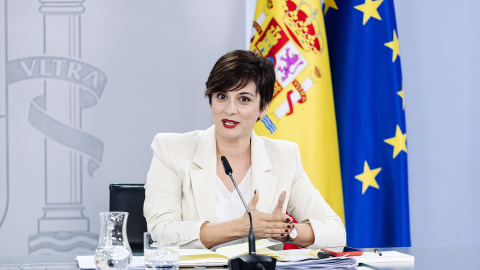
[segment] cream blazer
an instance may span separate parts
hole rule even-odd
[[[181,248],[205,248],[200,240],[200,228],[204,222],[215,222],[216,162],[216,150],[215,125],[204,131],[195,131],[183,134],[160,133],[155,136],[152,146],[154,154],[145,186],[146,192],[146,197],[144,205],[144,214],[149,232],[175,231],[179,232]],[[251,145],[252,189],[258,191],[260,196],[257,206],[258,210],[267,213],[272,213],[282,192],[286,190],[286,198],[283,210],[294,216],[300,223],[311,223],[315,237],[315,242],[310,248],[345,245],[346,239],[346,234],[344,226],[341,220],[313,186],[303,169],[297,144],[258,136],[252,130]]]

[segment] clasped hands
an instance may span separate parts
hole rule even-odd
[[[256,189],[254,196],[248,206],[251,213],[254,232],[256,238],[272,238],[281,242],[288,240],[288,235],[295,226],[291,217],[283,212],[282,211],[286,196],[286,191],[282,192],[279,198],[276,206],[272,214],[264,213],[256,209],[256,206],[259,200],[260,194]],[[242,218],[242,226],[247,236],[250,227],[250,223],[248,213],[245,213]]]

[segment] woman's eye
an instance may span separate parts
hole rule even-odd
[[[218,99],[224,99],[227,97],[223,94],[219,93],[217,96]]]
[[[248,102],[251,100],[247,97],[240,97],[240,101],[244,102]]]

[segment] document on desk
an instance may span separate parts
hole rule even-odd
[[[276,242],[271,242],[265,239],[256,241],[257,254],[265,255],[273,257],[277,259],[276,269],[354,269],[358,265],[356,257],[332,257],[324,259],[320,259],[316,256],[312,256],[309,249],[303,249],[276,251],[267,248],[277,244]],[[219,248],[216,252],[205,249],[179,249],[179,267],[222,267],[228,265],[228,259],[248,253],[248,243]],[[96,268],[93,256],[77,256],[76,259],[78,261],[80,269],[94,269]],[[144,268],[144,261],[143,256],[133,256],[130,269]]]
[[[296,261],[277,261],[276,269],[338,269],[353,270],[358,265],[355,259],[351,257],[333,257],[326,259],[319,259],[312,256],[308,258],[302,258],[302,260]],[[228,259],[219,257],[220,261],[213,257],[207,260],[196,261],[190,260],[180,260],[179,265],[181,267],[213,267],[217,266],[222,267],[228,265]],[[96,269],[95,262],[93,256],[77,256],[76,259],[78,262],[80,269]],[[144,269],[144,261],[143,256],[133,256],[131,262],[130,269]],[[294,255],[299,259],[299,255]]]
[[[378,253],[370,252],[365,252],[360,256],[356,256],[355,258],[357,259],[358,263],[366,263],[364,264],[373,263],[378,263],[399,262],[414,262],[414,256],[395,251],[382,251],[382,257],[381,255],[380,257]]]
[[[97,267],[95,263],[95,260],[93,255],[89,255],[91,256],[76,256],[75,260],[78,262],[78,268],[81,269],[85,270],[90,269],[97,269]],[[144,269],[144,260],[143,256],[132,256],[131,265],[130,263],[130,268],[140,268]]]
[[[354,257],[332,257],[324,259],[320,259],[316,256],[312,256],[309,249],[295,249],[293,250],[289,250],[277,251],[278,260],[276,265],[276,269],[337,269],[346,270],[355,269],[358,264]]]
[[[355,259],[351,257],[333,257],[326,259],[319,259],[318,257],[310,255],[310,249],[285,250],[281,251],[270,250],[268,247],[278,244],[265,239],[256,242],[256,248],[257,254],[270,256],[277,259],[276,269],[348,269],[354,269],[358,265]],[[215,252],[203,249],[180,249],[179,255],[180,267],[196,267],[201,266],[205,267],[214,266],[224,266],[228,265],[228,259],[248,253],[248,243],[219,248]]]
[[[194,266],[223,266],[228,265],[228,259],[241,255],[248,254],[248,243],[242,243],[240,244],[232,245],[219,248],[215,251],[204,249],[179,249],[179,264],[181,267]],[[274,257],[276,252],[271,250],[267,247],[270,247],[280,243],[270,241],[266,239],[255,241],[257,254],[266,255]]]
[[[297,261],[287,262],[277,261],[276,269],[326,269],[349,270],[355,270],[358,265],[357,261],[352,257],[331,257],[324,259],[313,259],[302,261]]]

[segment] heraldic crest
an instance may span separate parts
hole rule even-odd
[[[325,41],[320,22],[318,11],[305,1],[285,0],[287,1],[269,1],[265,8],[255,20],[253,24],[251,44],[251,49],[259,52],[264,57],[270,60],[275,66],[276,79],[272,104],[268,114],[261,121],[272,135],[275,131],[282,118],[293,114],[295,104],[301,104],[307,101],[307,92],[321,79],[321,72],[315,60],[324,53]]]

